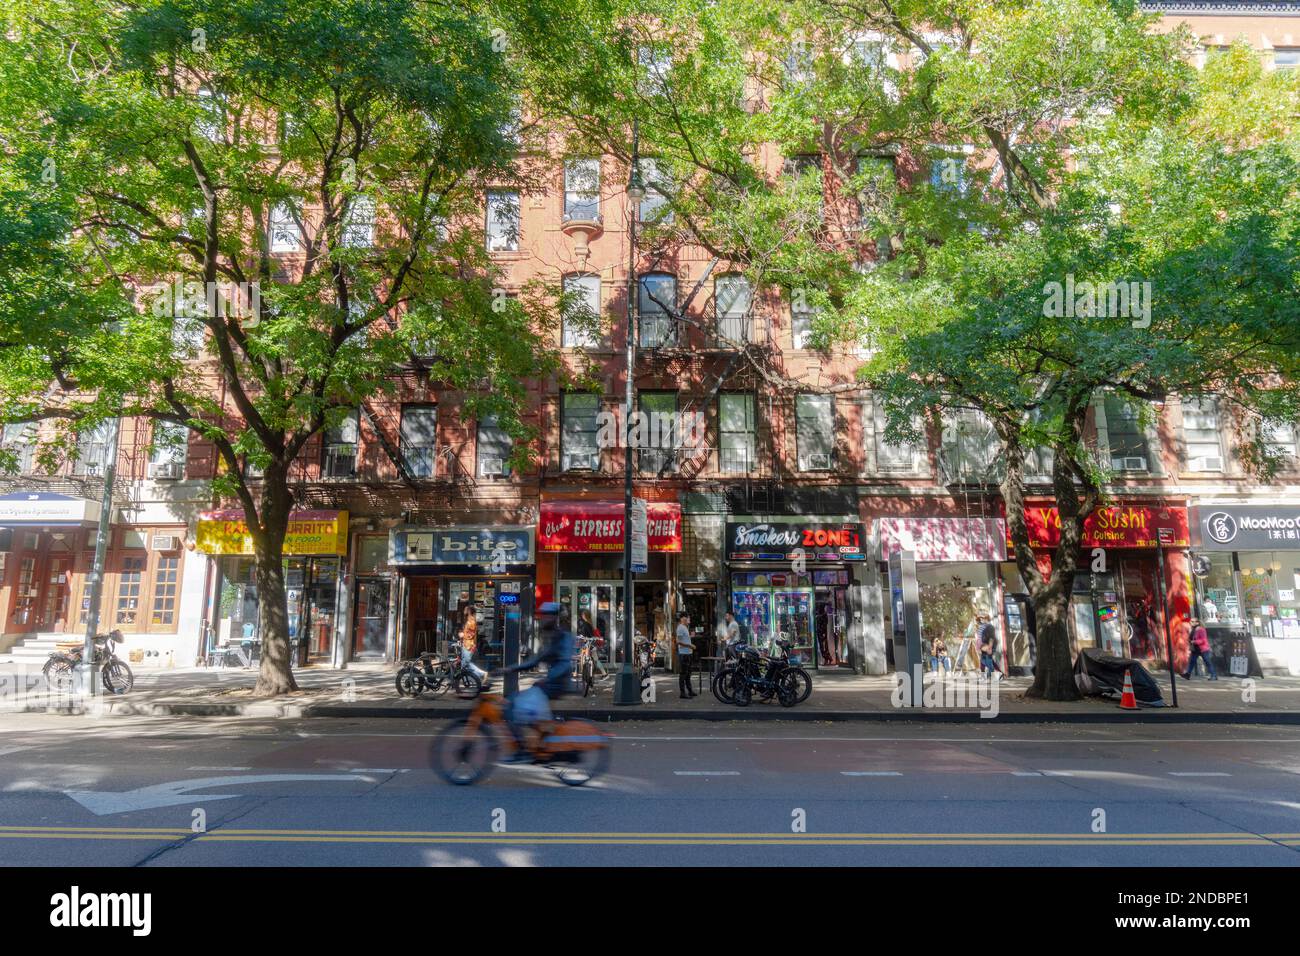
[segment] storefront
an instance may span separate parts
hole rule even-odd
[[[1185,507],[1121,504],[1099,508],[1085,519],[1078,565],[1071,590],[1068,618],[1073,652],[1095,647],[1117,656],[1163,663],[1166,658],[1166,620],[1178,667],[1186,660],[1186,624],[1191,611],[1191,591],[1187,549],[1190,543],[1187,512]],[[1050,571],[1050,553],[1059,544],[1061,531],[1059,511],[1052,504],[1026,506],[1029,535],[1041,567]],[[1021,591],[1019,572],[1012,563],[1003,568],[1009,590]]]
[[[975,640],[977,614],[985,614],[998,629],[1001,666],[1006,673],[1022,673],[1032,665],[1032,635],[1022,625],[1024,620],[1007,611],[998,574],[998,565],[1006,560],[1006,523],[1000,518],[930,517],[881,517],[874,522],[879,542],[879,560],[884,566],[894,553],[911,552],[916,562],[923,656],[928,661],[936,640],[942,640],[955,669],[977,670],[979,666],[978,648]],[[892,601],[885,604],[892,613]]]
[[[337,613],[340,602],[342,559],[347,554],[348,518],[347,511],[318,510],[292,512],[284,544],[284,568],[290,640],[306,643],[307,659],[324,662],[333,659],[338,625]],[[210,555],[215,565],[213,617],[208,650],[223,644],[261,641],[253,544],[241,509],[203,512],[196,525],[196,551]]]
[[[1191,522],[1196,611],[1207,626],[1216,650],[1237,632],[1247,633],[1264,673],[1300,674],[1300,503],[1249,505],[1204,503],[1192,507]]]
[[[548,570],[551,594],[543,598],[560,601],[569,611],[575,629],[585,617],[596,632],[606,638],[602,653],[605,662],[618,661],[624,624],[623,555],[624,539],[622,502],[574,500],[542,502],[538,530],[539,559],[554,562]],[[682,506],[677,502],[652,501],[647,503],[647,570],[635,576],[633,622],[634,634],[652,636],[662,649],[667,646],[670,633],[672,557],[682,550]]]
[[[450,645],[458,640],[470,615],[475,618],[477,639],[475,658],[486,670],[512,663],[505,660],[508,641],[518,640],[522,655],[530,651],[534,600],[534,558],[533,528],[522,526],[449,526],[433,528],[403,527],[390,531],[388,563],[399,572],[403,609],[399,657],[405,658],[428,652],[447,655]]]
[[[814,667],[848,665],[852,609],[849,589],[857,582],[852,568],[867,560],[865,527],[857,521],[809,520],[727,521],[724,534],[724,554],[727,566],[730,607],[740,625],[743,638],[755,646],[768,650],[775,640],[789,641],[793,652]]]

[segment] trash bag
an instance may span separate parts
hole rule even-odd
[[[1125,673],[1131,673],[1135,698],[1139,704],[1147,706],[1165,706],[1159,686],[1140,662],[1109,654],[1099,649],[1089,648],[1081,650],[1076,659],[1073,671],[1076,684],[1083,695],[1117,697],[1122,695]]]
[[[515,696],[510,717],[514,723],[521,725],[530,725],[542,721],[551,719],[552,715],[548,698],[540,686],[535,685]]]

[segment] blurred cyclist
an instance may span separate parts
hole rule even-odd
[[[557,602],[545,602],[537,609],[536,618],[539,624],[541,650],[529,658],[506,668],[506,672],[523,671],[545,662],[549,666],[546,676],[514,699],[511,715],[512,721],[524,731],[526,743],[531,751],[541,734],[536,724],[551,717],[549,702],[560,699],[569,689],[576,639],[570,630],[567,611]]]

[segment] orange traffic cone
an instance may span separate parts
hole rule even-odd
[[[1137,704],[1132,682],[1131,670],[1126,670],[1121,698],[1120,707],[1122,709],[1135,711],[1139,709]]]

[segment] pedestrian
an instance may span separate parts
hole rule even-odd
[[[946,645],[941,637],[936,637],[933,642],[930,662],[932,671],[937,673],[941,662],[945,672],[951,672],[952,664],[951,658],[948,653]]]
[[[590,610],[584,610],[580,612],[577,630],[577,636],[588,641],[588,653],[596,670],[604,677],[608,673],[600,659],[599,648],[604,636],[595,626],[592,621]]]
[[[490,683],[488,673],[473,663],[473,656],[477,648],[477,632],[478,628],[476,610],[477,605],[471,604],[465,606],[465,616],[460,633],[462,665],[479,680],[482,689],[487,689]]]
[[[987,675],[991,681],[995,673],[999,680],[1003,675],[996,658],[998,647],[998,641],[996,630],[990,621],[987,613],[981,611],[976,613],[976,639],[980,655],[981,676]]]
[[[698,695],[690,688],[690,680],[694,647],[689,628],[689,613],[683,612],[678,615],[678,623],[675,634],[679,665],[679,692],[681,697],[688,699]]]
[[[1183,675],[1185,679],[1190,680],[1195,671],[1198,657],[1205,662],[1209,680],[1214,681],[1218,679],[1211,653],[1210,643],[1207,630],[1198,617],[1193,617],[1190,622],[1191,628],[1190,655],[1187,670]]]

